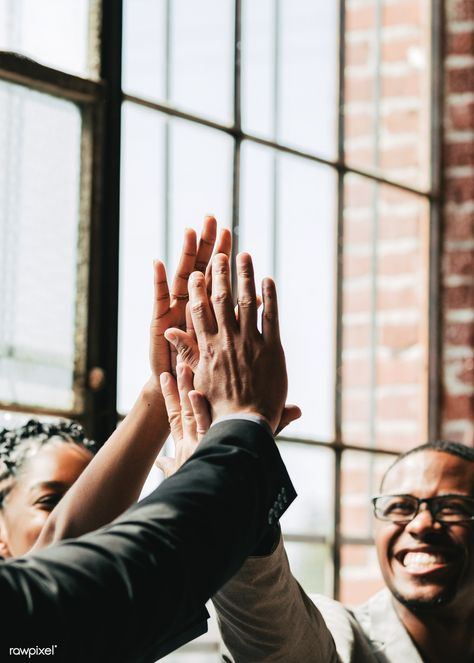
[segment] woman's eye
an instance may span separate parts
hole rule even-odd
[[[38,499],[35,504],[43,508],[47,508],[52,509],[58,503],[62,496],[57,494],[49,495],[43,496]]]

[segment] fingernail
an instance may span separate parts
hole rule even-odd
[[[176,334],[171,333],[167,331],[165,334],[166,339],[171,343],[175,344],[177,339],[175,335]]]
[[[165,372],[160,374],[160,381],[161,385],[165,386],[168,384],[169,380],[169,374]]]

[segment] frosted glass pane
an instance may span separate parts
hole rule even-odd
[[[429,187],[431,166],[430,150],[431,136],[431,29],[433,3],[422,0],[411,0],[407,2],[388,0],[346,0],[344,93],[344,142],[346,161],[357,168],[381,171],[384,176],[414,186]]]
[[[148,333],[152,310],[153,286],[153,259],[165,259],[164,221],[165,205],[164,181],[165,165],[164,143],[165,119],[161,114],[125,102],[123,109],[123,126],[121,213],[119,303],[118,374],[118,410],[123,413],[129,410],[149,374],[148,349]]]
[[[286,355],[289,380],[288,401],[299,405],[303,412],[302,418],[292,424],[286,434],[305,435],[329,441],[333,436],[334,364],[334,287],[336,232],[335,228],[336,212],[335,206],[336,182],[334,173],[331,169],[268,149],[243,143],[242,166],[241,214],[239,232],[239,249],[249,251],[255,258],[257,281],[267,275],[276,277],[279,299],[281,333]]]
[[[0,49],[16,51],[49,66],[81,75],[88,74],[88,30],[90,6],[90,0],[0,0]]]
[[[245,0],[243,5],[242,50],[242,117],[245,130],[330,157],[336,156],[337,124],[338,4],[334,2],[316,2],[309,0],[283,0],[279,3],[269,1],[255,2]]]
[[[0,399],[9,402],[68,409],[74,407],[73,376],[75,359],[77,250],[79,218],[81,118],[79,110],[74,104],[6,83],[0,83],[0,235]],[[80,320],[79,332],[84,330],[85,320]]]
[[[285,534],[321,535],[329,535],[333,519],[333,491],[334,457],[333,452],[323,448],[292,442],[279,442],[279,449],[296,490],[298,498],[285,513],[281,520],[282,529]]]
[[[177,0],[167,3],[162,0],[124,0],[124,87],[127,92],[155,100],[168,102],[190,112],[228,123],[232,122],[233,104],[233,31],[234,3],[230,0]]]
[[[226,134],[186,122],[176,120],[171,123],[170,142],[170,192],[169,196],[170,214],[170,248],[169,261],[170,271],[174,270],[180,254],[184,227],[200,228],[202,221],[207,214],[214,214],[220,227],[230,227],[231,223],[232,150],[234,141]]]
[[[285,547],[292,572],[307,594],[320,593],[327,595],[331,595],[332,591],[332,583],[333,567],[330,553],[330,549],[328,545],[316,543],[304,543],[289,541],[285,541]]]

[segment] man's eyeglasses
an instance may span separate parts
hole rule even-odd
[[[458,523],[474,520],[474,497],[453,494],[433,497],[425,499],[420,499],[412,495],[385,495],[376,497],[372,499],[375,517],[380,520],[401,524],[406,524],[415,518],[424,502],[433,519],[442,523]]]

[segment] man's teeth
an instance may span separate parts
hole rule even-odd
[[[431,565],[442,564],[446,561],[443,555],[439,554],[428,553],[422,552],[408,552],[405,556],[403,562],[403,566],[411,568],[425,568]]]

